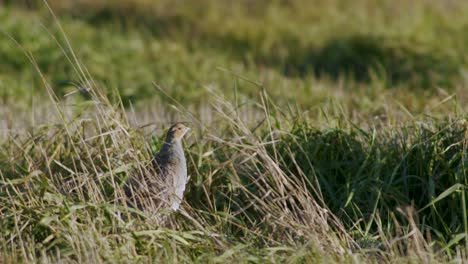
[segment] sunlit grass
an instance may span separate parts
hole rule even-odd
[[[0,16],[4,38],[0,47],[1,68],[0,145],[0,258],[7,262],[192,262],[405,262],[462,262],[467,260],[467,142],[465,58],[455,55],[462,53],[464,39],[459,34],[464,18],[453,18],[453,24],[440,26],[430,20],[443,21],[459,11],[452,7],[420,2],[412,12],[419,17],[402,16],[402,21],[422,20],[422,33],[413,34],[419,24],[413,21],[406,33],[395,33],[400,23],[374,17],[353,19],[349,35],[339,31],[323,34],[303,34],[311,21],[329,16],[331,25],[340,26],[339,1],[321,5],[319,10],[292,5],[241,4],[224,20],[220,20],[227,3],[204,2],[211,15],[195,22],[190,10],[169,9],[143,1],[121,1],[122,6],[82,1],[80,5],[67,7],[68,1],[50,2],[60,19],[54,22],[41,2],[39,9],[23,10],[15,6],[1,7]],[[181,212],[173,213],[163,210],[152,216],[128,207],[122,201],[122,187],[129,175],[139,174],[160,146],[162,133],[173,121],[186,121],[194,132],[184,141],[190,178]],[[358,0],[355,15],[368,9],[388,14],[388,7]],[[433,36],[442,27],[453,30],[440,37],[440,44]],[[349,64],[366,53],[372,55],[360,65]],[[153,30],[146,23],[165,24],[164,31]],[[379,21],[367,26],[371,36],[357,26],[370,21]],[[82,10],[96,11],[85,16],[79,15]],[[276,52],[285,48],[292,49],[289,53]],[[239,18],[247,18],[242,24],[236,24]],[[420,13],[423,8],[428,8],[428,15]]]

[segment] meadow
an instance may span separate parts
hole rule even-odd
[[[237,1],[63,0],[0,0],[0,263],[126,263],[133,262],[278,263],[468,263],[468,4],[463,1],[341,0]],[[123,204],[123,186],[130,175],[138,174],[160,148],[166,129],[175,121],[183,121],[193,130],[184,142],[190,178],[181,211],[149,215]]]

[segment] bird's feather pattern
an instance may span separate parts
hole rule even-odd
[[[187,172],[186,161],[183,150],[181,140],[180,140],[187,130],[178,138],[174,138],[170,131],[179,124],[175,124],[169,131],[166,140],[159,153],[155,156],[150,165],[140,177],[134,177],[130,178],[125,187],[125,192],[131,206],[137,207],[142,210],[148,209],[148,207],[154,208],[165,207],[170,207],[174,210],[178,210],[179,206],[182,201],[183,195],[187,181]]]

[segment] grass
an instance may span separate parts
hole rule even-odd
[[[59,21],[54,20],[43,1],[18,1],[0,6],[3,37],[0,46],[0,95],[2,99],[0,126],[0,257],[3,262],[262,262],[406,262],[465,262],[468,256],[467,161],[466,33],[466,17],[458,15],[468,8],[462,3],[421,1],[394,6],[388,1],[328,1],[312,7],[301,1],[247,2],[204,1],[196,4],[142,1],[98,2],[94,1],[48,1]],[[145,173],[140,169],[160,147],[164,128],[176,120],[188,121],[194,132],[184,143],[190,179],[180,213],[164,211],[151,216],[122,204],[122,186],[130,175]]]

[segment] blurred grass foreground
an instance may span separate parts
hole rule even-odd
[[[58,0],[2,0],[0,8],[0,262],[124,263],[132,262],[335,263],[468,263],[468,119],[468,2],[460,0],[377,1],[311,0],[243,1]],[[130,175],[137,174],[161,146],[165,129],[174,121],[185,121],[193,131],[184,143],[190,177],[180,213],[164,211],[152,216],[122,204],[123,186]]]

